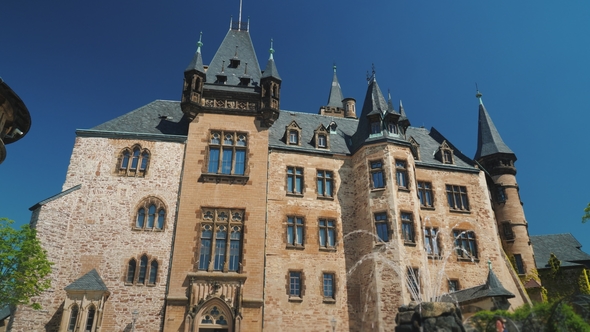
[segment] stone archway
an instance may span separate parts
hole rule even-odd
[[[234,325],[234,316],[232,311],[228,305],[224,301],[219,298],[213,298],[203,304],[195,317],[194,321],[193,332],[235,332]]]

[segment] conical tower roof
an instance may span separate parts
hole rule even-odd
[[[515,154],[503,141],[500,135],[486,109],[481,99],[481,95],[478,91],[479,105],[478,137],[477,150],[474,159],[478,160],[483,157],[499,153],[510,154]]]
[[[271,47],[269,51],[270,55],[265,69],[261,77],[261,78],[272,77],[281,80],[280,76],[276,67],[276,66],[273,55],[275,51],[273,48],[272,43],[272,39],[271,42]]]
[[[353,145],[352,150],[357,150],[364,142],[381,139],[384,137],[370,137],[369,118],[377,117],[381,123],[384,113],[388,111],[388,105],[377,82],[374,75],[369,79],[369,83],[359,120],[358,128],[353,137]]]
[[[187,68],[186,67],[185,72],[194,70],[201,73],[205,73],[204,67],[203,64],[201,52],[201,47],[204,45],[201,41],[202,36],[202,32],[201,31],[199,40],[197,44],[197,50],[192,60],[189,64]]]
[[[339,82],[337,76],[336,70],[336,66],[334,64],[333,70],[334,70],[332,82],[327,106],[332,107],[338,107],[342,108],[343,106],[342,100],[344,99],[343,96]]]

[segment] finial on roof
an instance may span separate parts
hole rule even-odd
[[[240,27],[238,28],[241,28],[241,24],[242,8],[242,0],[240,0],[239,13],[238,23]]]
[[[388,90],[388,100],[391,101],[391,95],[389,87]]]
[[[337,67],[335,63],[333,65],[334,74],[336,71]]]
[[[222,64],[221,73],[224,73],[225,61],[222,61]]]
[[[233,17],[234,16],[230,15],[230,26],[229,24],[230,31],[232,29]]]
[[[273,56],[273,54],[275,51],[273,47],[273,40],[271,37],[270,43],[270,47],[269,51],[270,55],[270,59],[274,59]]]
[[[492,270],[492,263],[490,259],[489,258],[487,263],[488,263],[489,270]]]
[[[375,66],[373,62],[372,67],[372,77],[374,81],[376,77],[376,75]]]
[[[477,83],[475,83],[476,87],[476,99],[477,97],[479,99],[479,103],[482,104],[483,104],[481,97],[482,97],[482,93],[480,92],[478,88]]]
[[[202,34],[203,34],[201,30],[199,40],[197,44],[198,48],[197,49],[197,53],[201,53],[201,48],[203,45],[202,40],[201,42],[202,38]]]

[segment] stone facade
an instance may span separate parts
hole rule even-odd
[[[505,253],[507,242],[501,242],[498,219],[525,220],[522,208],[511,203],[509,210],[488,194],[498,180],[513,189],[508,180],[492,179],[471,159],[461,154],[437,132],[411,126],[401,105],[398,111],[385,101],[373,76],[362,111],[356,112],[354,99],[342,97],[335,71],[329,105],[321,108],[319,115],[279,111],[281,81],[272,54],[263,73],[254,63],[255,57],[248,30],[232,28],[206,70],[203,64],[199,47],[186,72],[181,102],[157,101],[90,130],[79,130],[62,193],[33,206],[33,222],[54,266],[52,288],[37,299],[44,309],[40,312],[18,309],[14,331],[83,331],[92,305],[99,311],[89,331],[128,331],[132,326],[132,313],[137,310],[136,330],[200,332],[224,331],[390,331],[402,304],[435,300],[454,290],[465,289],[484,284],[491,263],[499,281],[516,297],[509,301],[513,308],[530,301]],[[109,292],[74,292],[66,288],[94,268]],[[528,234],[518,231],[513,243],[519,246],[528,243]],[[70,323],[76,304],[81,311],[77,324]],[[338,110],[341,116],[333,117],[326,110]],[[251,63],[246,76],[241,64]],[[157,274],[152,276],[152,262],[157,263]],[[525,257],[527,268],[535,265]],[[161,225],[160,210],[166,211]],[[508,197],[518,197],[508,189]]]

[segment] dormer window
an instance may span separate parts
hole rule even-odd
[[[450,150],[444,150],[443,153],[443,163],[448,164],[453,164],[453,160],[452,153]]]
[[[372,120],[370,123],[370,130],[371,134],[377,134],[381,133],[381,124],[379,120]]]
[[[230,59],[230,63],[228,67],[231,68],[238,68],[240,64],[240,60],[238,59]]]
[[[412,137],[410,137],[409,141],[411,145],[411,151],[413,156],[415,160],[420,160],[420,146],[416,140]]]
[[[322,124],[319,127],[314,130],[314,136],[313,140],[315,143],[315,147],[318,148],[325,149],[329,149],[329,133],[327,128]]]
[[[240,77],[240,81],[239,85],[246,86],[250,84],[251,78],[247,77]]]
[[[390,134],[398,134],[398,128],[396,124],[392,121],[389,121],[387,125],[387,129]]]
[[[215,84],[226,84],[227,78],[227,76],[225,75],[216,75],[217,80],[216,78]]]
[[[318,147],[325,148],[327,143],[326,140],[326,136],[324,135],[318,135],[318,144],[317,142]]]
[[[447,142],[446,139],[440,146],[435,156],[436,158],[444,164],[454,164],[454,157],[453,150]]]
[[[289,145],[300,145],[301,137],[301,127],[294,121],[292,121],[289,125],[285,127],[285,131],[284,142]]]

